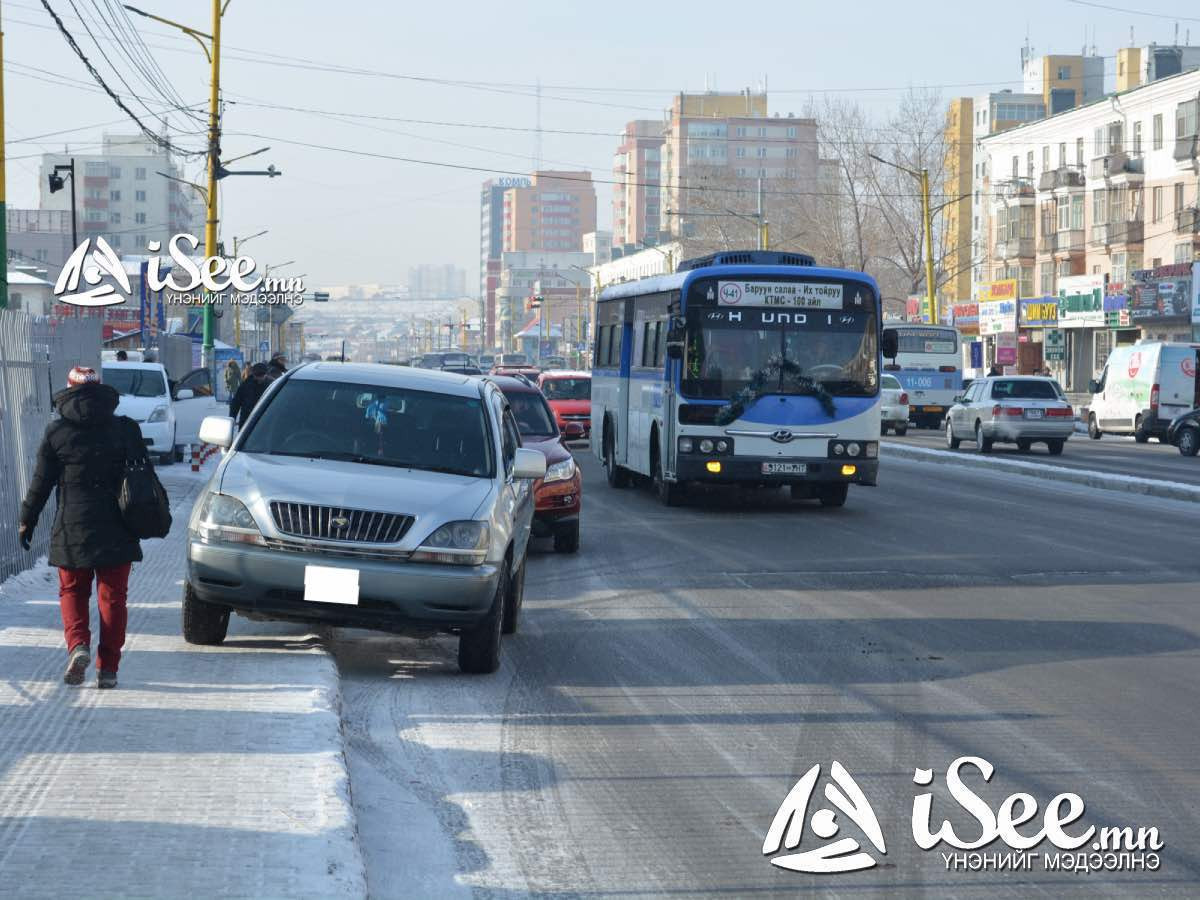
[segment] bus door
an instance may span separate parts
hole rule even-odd
[[[627,467],[629,460],[631,368],[633,344],[633,325],[632,321],[633,305],[630,301],[623,305],[623,315],[619,330],[620,335],[619,360],[619,377],[617,378],[616,419],[618,423],[614,452],[616,460]]]

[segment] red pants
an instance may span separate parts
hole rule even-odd
[[[60,568],[60,605],[68,651],[81,644],[90,649],[89,607],[92,579],[96,579],[100,622],[100,636],[97,657],[97,669],[117,672],[122,648],[125,641],[127,620],[127,588],[131,565],[127,563],[119,566],[95,569],[80,569]]]

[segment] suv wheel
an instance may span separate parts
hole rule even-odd
[[[463,629],[460,634],[458,652],[458,664],[461,672],[472,674],[488,674],[497,671],[500,661],[500,646],[506,599],[509,595],[510,575],[507,560],[501,570],[501,574],[491,606],[485,617],[473,626]]]
[[[1185,456],[1196,456],[1200,449],[1200,430],[1195,427],[1185,427],[1178,432],[1177,439],[1177,445],[1180,453]]]
[[[523,595],[527,565],[525,560],[522,564],[515,575],[511,578],[508,591],[506,595],[502,629],[503,634],[513,634],[518,630],[520,613],[523,605]]]
[[[182,604],[182,626],[183,636],[186,642],[197,645],[220,645],[226,637],[230,615],[229,609],[204,602],[198,599],[190,585],[185,582]]]

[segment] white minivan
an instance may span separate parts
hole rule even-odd
[[[103,361],[101,380],[116,389],[120,397],[116,413],[134,419],[139,425],[147,451],[161,463],[169,464],[180,459],[183,446],[198,443],[200,424],[204,418],[217,412],[217,404],[207,369],[193,370],[176,384],[171,383],[161,363],[134,361]]]
[[[1122,346],[1113,350],[1098,381],[1092,381],[1089,386],[1093,396],[1089,407],[1088,424],[1089,436],[1097,440],[1103,433],[1132,434],[1138,442],[1146,442],[1152,435],[1164,440],[1167,428],[1174,417],[1200,405],[1200,381],[1196,378],[1200,365],[1200,344],[1171,343],[1158,341],[1145,341],[1134,345]]]

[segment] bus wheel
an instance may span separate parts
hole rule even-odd
[[[817,496],[821,505],[825,507],[843,507],[847,499],[849,485],[846,483],[840,483],[821,486],[818,490]]]
[[[659,453],[656,448],[653,454],[652,469],[653,486],[657,497],[664,506],[670,507],[679,505],[683,497],[684,489],[681,483],[667,481],[663,476]]]
[[[604,463],[607,482],[612,488],[625,488],[629,482],[629,472],[615,462],[615,450],[611,431],[606,430],[604,438]]]

